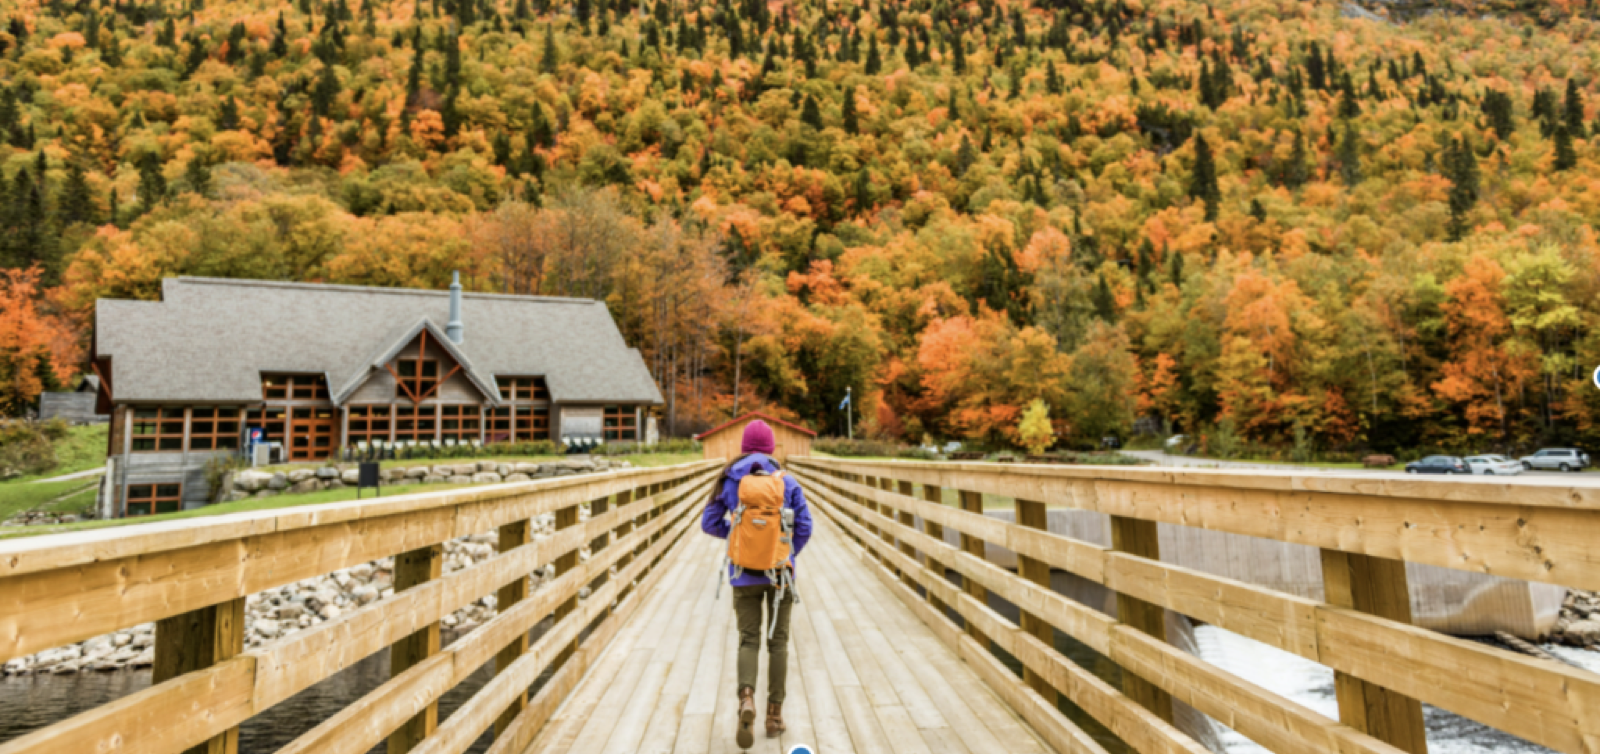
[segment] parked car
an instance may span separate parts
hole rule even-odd
[[[1174,435],[1166,439],[1164,444],[1168,448],[1176,448],[1186,439],[1186,435],[1178,434],[1179,435]]]
[[[1486,475],[1517,475],[1522,473],[1524,469],[1521,463],[1496,454],[1471,456],[1465,459],[1473,474]]]
[[[1426,457],[1418,461],[1408,463],[1405,468],[1406,473],[1415,474],[1472,474],[1470,468],[1462,458],[1453,456],[1436,455]]]
[[[1532,455],[1523,457],[1519,460],[1525,470],[1558,470],[1564,472],[1581,470],[1590,464],[1589,455],[1577,449],[1563,448],[1547,449],[1537,451]]]

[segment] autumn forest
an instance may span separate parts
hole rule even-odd
[[[1024,408],[1042,399],[1066,447],[1132,431],[1226,431],[1260,444],[1312,443],[1321,448],[1500,450],[1600,440],[1600,393],[1588,380],[1600,360],[1600,26],[1589,7],[1559,3],[1455,3],[1400,19],[1339,2],[1288,0],[298,0],[4,0],[0,8],[0,412],[14,414],[84,369],[96,298],[158,298],[162,277],[194,275],[442,288],[457,269],[470,290],[602,298],[668,395],[663,427],[680,436],[757,407],[843,435],[840,398],[853,387],[858,436],[1014,445]]]

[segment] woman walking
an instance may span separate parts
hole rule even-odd
[[[795,560],[811,536],[812,522],[801,487],[771,457],[776,445],[771,427],[758,418],[744,428],[740,456],[727,464],[702,517],[702,528],[707,534],[729,540],[728,570],[740,640],[738,655],[738,724],[735,743],[744,750],[754,744],[755,696],[761,639],[767,639],[768,667],[766,734],[772,739],[786,730],[781,713],[785,694],[790,614],[795,601]]]

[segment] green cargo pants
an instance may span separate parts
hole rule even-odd
[[[734,609],[740,637],[738,656],[738,689],[755,688],[758,674],[759,654],[762,642],[771,630],[771,637],[767,642],[769,664],[767,703],[782,703],[785,697],[787,658],[791,609],[795,601],[792,589],[786,593],[781,603],[776,603],[777,589],[770,585],[734,586]],[[771,626],[763,611],[764,605],[768,613],[776,608],[776,627]]]

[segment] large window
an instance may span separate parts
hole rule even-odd
[[[497,379],[500,396],[503,402],[548,402],[550,398],[549,392],[543,377],[502,377]]]
[[[389,441],[391,421],[391,406],[384,404],[374,405],[353,405],[349,407],[347,438],[350,446],[362,442],[372,443]]]
[[[432,442],[435,438],[437,426],[436,406],[428,405],[426,406],[398,406],[395,410],[395,441],[402,443],[409,441],[424,442]]]
[[[124,510],[126,516],[145,516],[160,513],[169,513],[181,510],[182,504],[182,484],[178,483],[168,484],[133,484],[128,487]]]
[[[488,441],[495,442],[525,441],[549,439],[549,420],[550,408],[543,406],[516,405],[518,406],[502,406],[495,409]]]
[[[241,433],[240,410],[232,407],[226,408],[202,407],[191,409],[189,449],[195,451],[222,450],[235,450],[240,447]]]
[[[183,408],[162,407],[158,408],[135,408],[132,426],[132,450],[137,452],[184,451],[184,426],[185,420]]]
[[[481,418],[479,405],[474,404],[441,405],[441,441],[454,439],[459,443],[477,441],[480,437]]]
[[[434,359],[407,359],[396,362],[397,374],[403,390],[416,401],[422,401],[433,392],[439,381],[439,363]]]
[[[328,407],[299,407],[291,409],[291,421],[289,431],[289,460],[294,461],[326,459],[334,453],[338,431],[335,409]]]
[[[324,376],[315,375],[265,374],[262,379],[264,401],[326,401],[330,399],[328,387]]]
[[[604,439],[608,441],[629,441],[637,439],[636,424],[636,411],[634,407],[628,406],[606,406],[604,410]]]

